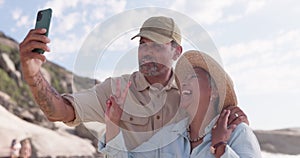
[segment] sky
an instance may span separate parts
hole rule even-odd
[[[172,16],[179,21],[179,25],[183,27],[190,22],[196,22],[198,27],[202,31],[209,42],[201,44],[189,41],[188,35],[189,31],[188,27],[183,29],[184,34],[183,46],[184,50],[195,48],[204,49],[209,46],[212,50],[217,52],[220,62],[233,79],[240,107],[244,110],[248,117],[252,128],[265,130],[295,127],[300,127],[299,114],[300,106],[298,102],[300,82],[300,21],[296,19],[300,18],[300,1],[296,0],[210,0],[195,1],[191,0],[156,0],[152,1],[126,0],[86,0],[82,1],[76,0],[54,0],[50,1],[30,0],[25,1],[9,0],[0,0],[0,31],[20,42],[22,41],[30,29],[34,28],[35,21],[38,10],[52,8],[53,12],[49,35],[51,53],[45,53],[48,60],[56,63],[67,69],[80,75],[92,77],[102,80],[107,77],[130,72],[136,70],[137,64],[135,51],[139,40],[129,40],[132,36],[138,32],[138,28],[149,14],[159,15],[161,13]],[[89,56],[85,52],[99,50],[105,50],[96,56]],[[104,43],[92,49],[88,47],[95,40]],[[86,59],[91,60],[91,67],[84,67],[90,63]],[[201,34],[193,34],[198,38],[202,38]],[[85,68],[93,68],[88,73]],[[125,63],[135,63],[129,66]],[[103,37],[98,39],[98,35]]]

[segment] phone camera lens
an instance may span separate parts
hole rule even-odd
[[[41,12],[39,12],[37,17],[37,21],[40,21],[42,19],[43,15]]]

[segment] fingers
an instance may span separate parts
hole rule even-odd
[[[226,108],[226,109],[231,111],[231,115],[229,116],[228,125],[233,125],[233,124],[237,125],[241,123],[242,122],[243,122],[249,125],[249,122],[247,116],[245,114],[239,107],[235,106],[230,106]]]
[[[32,40],[30,41],[25,45],[24,46],[20,45],[20,52],[22,53],[26,52],[24,53],[29,53],[36,48],[38,48],[48,52],[50,51],[50,49],[45,43],[37,41]]]
[[[239,107],[235,106],[228,106],[226,109],[231,111],[232,114],[236,113],[240,115],[244,115],[247,116],[245,114]]]
[[[46,33],[46,29],[34,29],[30,31],[25,38],[20,44],[20,52],[22,53],[26,52],[30,52],[35,48],[39,48],[49,52],[50,50],[50,49],[46,44],[50,42],[50,40],[47,36],[43,35]]]
[[[233,131],[237,126],[234,124],[227,127],[227,129],[231,131]]]
[[[49,37],[48,39],[45,35],[46,31],[47,30],[43,28],[41,29],[34,29],[30,30],[26,37],[25,38],[23,42],[26,43],[30,40],[44,41],[45,39],[45,43],[49,43],[50,42]]]
[[[110,102],[111,102],[111,106],[113,106],[117,105],[117,101],[116,103],[117,97],[115,95],[111,95],[109,98]]]
[[[113,95],[116,102],[119,106],[123,106],[125,102],[129,89],[129,88],[131,84],[131,82],[129,81],[124,89],[125,90],[121,90],[121,80],[122,79],[118,78],[116,80],[116,87],[115,94]]]
[[[228,118],[230,115],[231,111],[230,110],[226,110],[224,115],[225,115],[223,119],[222,124],[225,128],[227,128]]]
[[[129,81],[126,86],[124,90],[123,91],[123,92],[121,96],[121,98],[125,101],[129,88],[131,84],[131,81]]]
[[[46,58],[43,54],[35,53],[29,53],[28,52],[27,57],[41,60],[44,64],[46,62]]]
[[[230,124],[230,125],[228,124],[230,113],[231,115],[231,111],[229,110],[223,110],[219,117],[218,122],[217,120],[217,125],[214,126],[213,129],[214,130],[219,127],[222,127],[224,131],[225,130],[229,130],[231,132],[236,128],[236,124]]]
[[[212,138],[211,143],[214,144],[215,144],[222,141],[227,142],[230,138],[232,133],[235,129],[237,126],[235,124],[228,126],[229,117],[232,115],[232,111],[225,109],[223,109],[217,121],[217,123],[212,129]]]
[[[121,83],[120,78],[117,78],[116,81],[116,93],[115,94],[118,98],[121,97],[121,89],[120,91],[121,87]]]
[[[218,121],[218,125],[224,127],[222,128],[227,128],[228,118],[230,114],[230,110],[223,110],[220,116]]]
[[[119,104],[117,101],[118,98],[114,95],[111,95],[109,100],[111,100],[111,106],[114,110],[123,111],[122,106],[122,104]]]
[[[234,113],[239,113],[241,115],[245,115],[243,111],[238,107],[234,107],[230,110]]]
[[[249,125],[249,123],[247,117],[243,116],[238,116],[240,117],[237,117],[230,122],[228,122],[228,126],[236,125],[236,126],[243,122]]]
[[[108,100],[107,98],[106,105],[107,110],[106,108],[107,115],[108,114],[116,112],[121,112],[124,110],[122,109],[121,109],[119,105],[116,103],[115,96],[111,95],[109,98]]]
[[[105,113],[107,116],[110,112],[111,107],[112,105],[112,101],[109,99],[107,99],[106,102],[106,109]]]
[[[119,107],[123,108],[121,107],[123,103],[123,102],[120,98],[115,95],[111,95],[110,97],[111,103],[112,101],[112,105],[115,109],[116,107],[121,108]]]

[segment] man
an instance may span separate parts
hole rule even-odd
[[[132,149],[149,138],[164,125],[177,119],[176,115],[179,104],[179,93],[172,67],[173,62],[177,60],[182,51],[181,42],[181,34],[179,28],[172,18],[164,17],[152,17],[146,20],[137,35],[132,38],[140,37],[140,42],[138,51],[139,67],[139,71],[135,72],[130,75],[124,75],[119,78],[121,84],[131,82],[127,98],[125,102],[124,111],[121,120],[120,126],[125,132],[125,139],[128,149]],[[97,121],[104,123],[105,116],[106,102],[110,95],[115,93],[116,82],[114,78],[110,78],[88,90],[71,94],[66,94],[60,95],[44,78],[40,70],[43,63],[46,60],[44,55],[31,52],[35,48],[39,48],[49,52],[50,50],[47,44],[51,40],[43,35],[47,30],[41,29],[36,29],[30,31],[25,39],[20,45],[20,56],[23,75],[30,88],[35,100],[50,121],[62,121],[69,125],[76,125],[82,122]],[[238,120],[235,116],[230,117],[232,124],[239,124],[241,121],[248,122],[246,117],[241,110],[233,107],[234,113],[240,113]],[[143,133],[142,136],[138,134],[133,132]]]

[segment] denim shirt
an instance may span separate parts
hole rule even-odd
[[[150,139],[131,151],[127,151],[125,145],[124,141],[122,138],[122,131],[116,137],[106,144],[105,143],[105,134],[99,142],[98,149],[101,152],[111,157],[146,158],[152,157],[161,158],[159,157],[166,158],[200,158],[216,158],[210,151],[211,141],[211,130],[213,126],[218,118],[217,115],[210,123],[206,128],[204,132],[209,133],[203,138],[203,142],[196,147],[191,151],[190,143],[187,137],[187,133],[186,128],[188,124],[188,119],[186,118],[175,124],[172,124],[164,127],[160,130],[154,135]],[[240,123],[232,133],[230,138],[226,146],[225,151],[221,158],[261,158],[261,153],[259,144],[256,137],[253,132],[248,125],[244,123]]]

